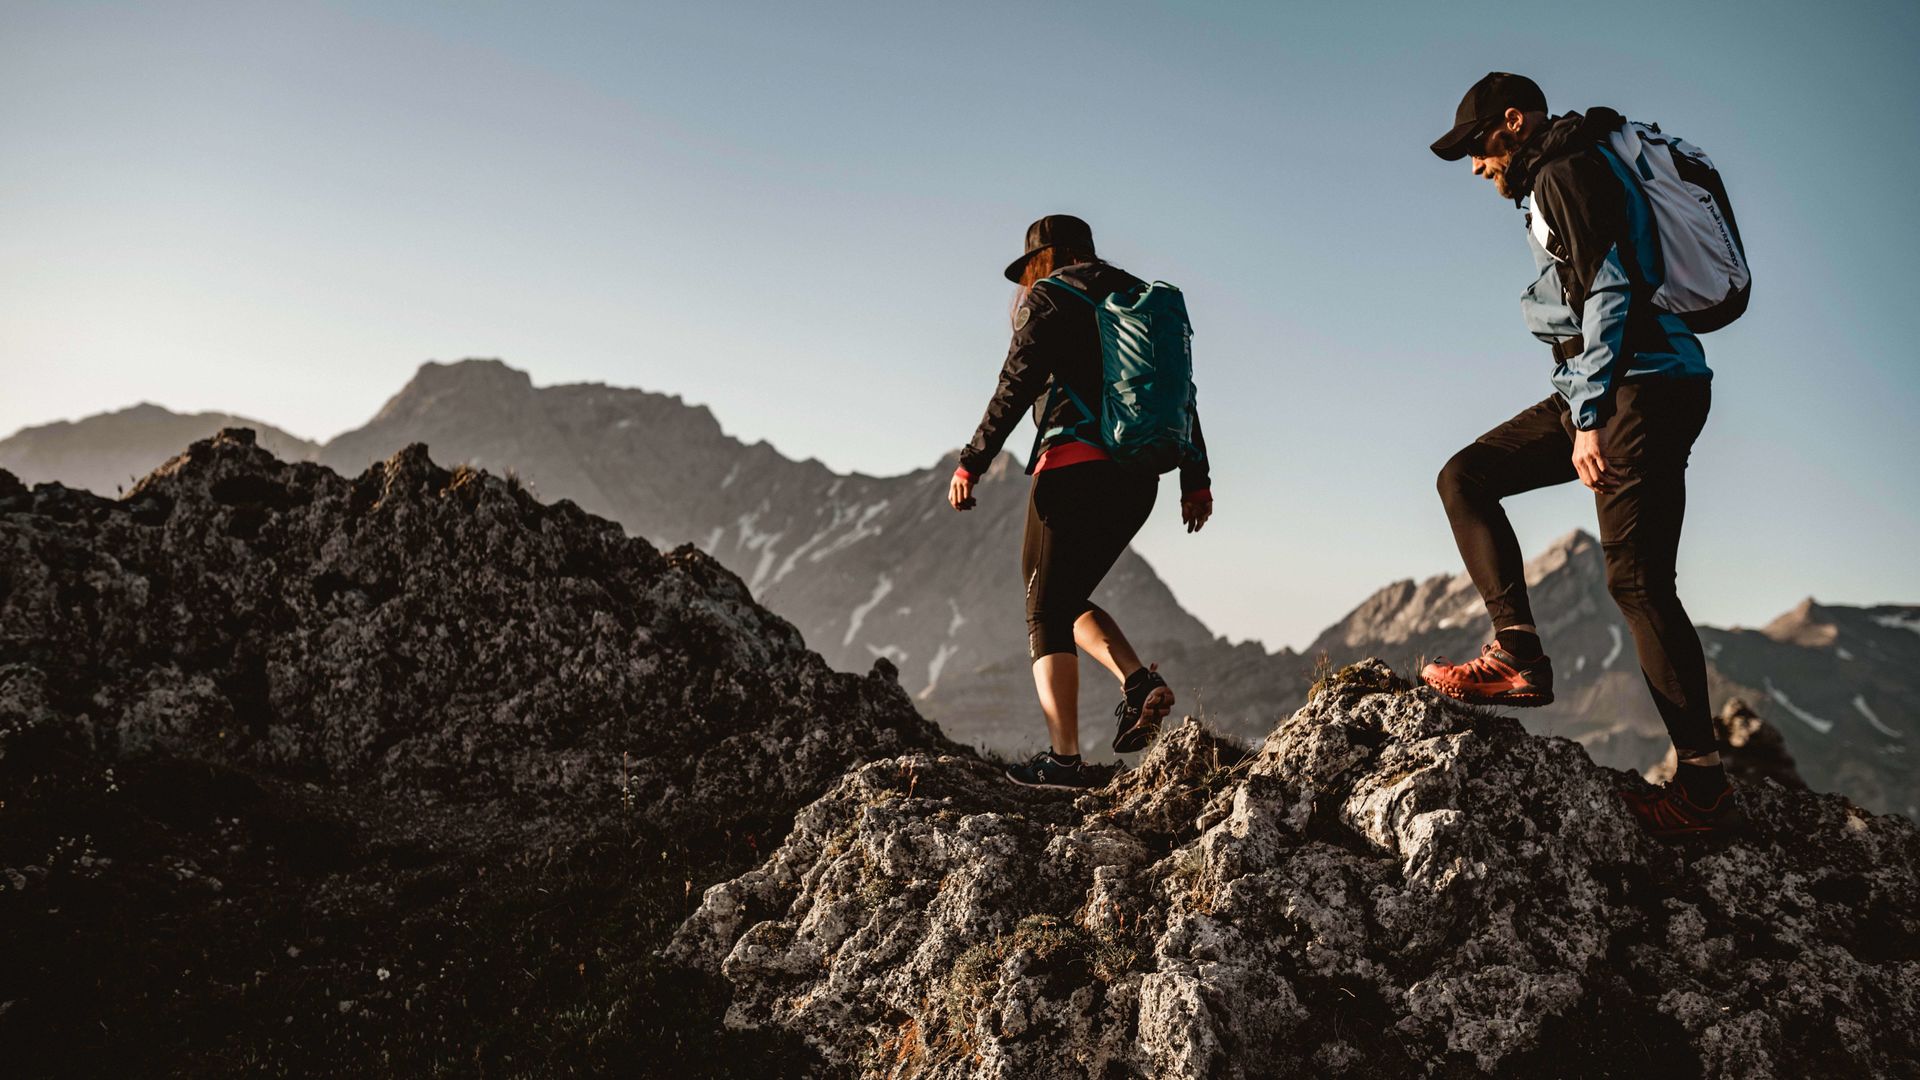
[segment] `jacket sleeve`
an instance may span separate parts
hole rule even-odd
[[[1183,495],[1210,489],[1209,465],[1204,437],[1202,433],[1196,400],[1190,407],[1191,425],[1191,441],[1196,453],[1180,463],[1180,486]]]
[[[1593,430],[1603,426],[1612,414],[1614,380],[1619,372],[1633,289],[1619,244],[1626,231],[1626,195],[1621,182],[1596,152],[1566,159],[1561,168],[1545,170],[1534,186],[1534,206],[1552,230],[1566,302],[1578,318],[1584,348],[1555,371],[1553,383],[1568,403],[1578,430]]]
[[[1054,357],[1058,355],[1056,337],[1063,328],[1053,301],[1040,289],[1031,289],[1014,315],[1015,331],[996,386],[983,417],[968,445],[960,452],[959,467],[975,477],[982,475],[991,464],[1018,423],[1046,387],[1053,372]]]

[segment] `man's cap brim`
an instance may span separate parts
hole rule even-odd
[[[1474,149],[1471,138],[1481,122],[1474,120],[1457,125],[1446,134],[1432,143],[1430,149],[1443,160],[1456,161],[1466,156]]]

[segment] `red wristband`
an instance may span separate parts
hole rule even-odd
[[[957,467],[953,475],[966,480],[971,483],[976,480],[976,476],[963,466]]]
[[[1203,501],[1209,503],[1213,501],[1210,488],[1204,488],[1182,494],[1182,501]]]

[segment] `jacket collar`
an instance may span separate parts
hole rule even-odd
[[[1625,122],[1623,116],[1611,108],[1595,107],[1584,113],[1573,111],[1551,118],[1543,128],[1516,152],[1508,171],[1515,177],[1515,206],[1531,193],[1534,179],[1541,167],[1553,160],[1596,144]]]

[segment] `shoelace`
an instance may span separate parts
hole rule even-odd
[[[1478,680],[1490,676],[1497,679],[1506,680],[1514,678],[1520,674],[1518,670],[1492,654],[1498,647],[1494,644],[1484,645],[1480,656],[1462,665],[1449,665],[1458,675]],[[1440,663],[1446,664],[1442,657]]]

